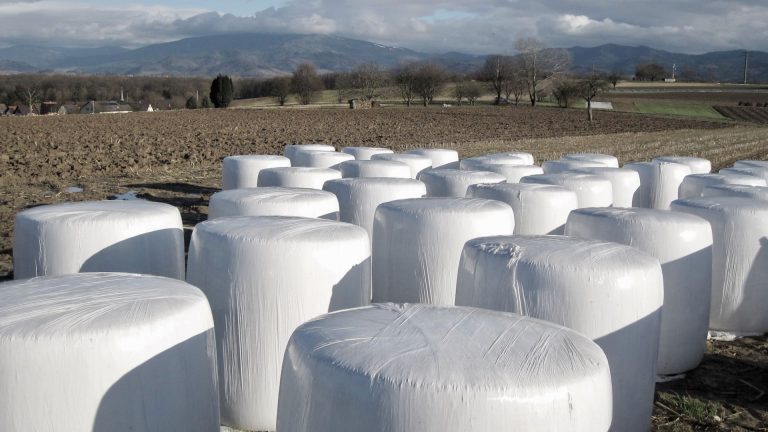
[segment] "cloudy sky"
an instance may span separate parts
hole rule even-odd
[[[429,52],[458,51],[479,54],[513,52],[513,41],[519,37],[537,37],[556,47],[594,46],[606,43],[645,45],[668,50],[695,53],[717,50],[738,49],[768,50],[768,0],[406,0],[168,0],[151,2],[143,0],[0,0],[0,46],[19,44],[44,44],[62,46],[95,46],[116,45],[132,47],[196,36],[229,32],[283,32],[335,34]]]

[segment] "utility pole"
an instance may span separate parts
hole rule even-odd
[[[748,82],[748,64],[749,52],[745,50],[744,57],[744,84],[746,85]]]

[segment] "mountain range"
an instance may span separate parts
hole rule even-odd
[[[209,76],[220,74],[263,77],[290,74],[300,62],[308,61],[324,72],[349,70],[363,62],[374,62],[387,69],[410,60],[432,60],[455,72],[470,72],[479,68],[486,57],[455,52],[431,54],[332,35],[270,34],[229,34],[190,38],[133,49],[117,47],[85,48],[68,48],[29,46],[15,46],[0,49],[0,73],[57,72],[62,73],[138,75]],[[673,63],[679,76],[723,82],[743,82],[744,51],[724,51],[695,55],[669,52],[642,46],[636,47],[609,44],[596,47],[575,47],[566,49],[572,56],[572,70],[577,71],[600,70],[608,72],[620,72],[631,77],[637,64],[655,61],[671,71]],[[749,82],[768,82],[768,52],[749,52]]]

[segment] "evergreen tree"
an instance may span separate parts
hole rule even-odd
[[[230,77],[225,75],[218,75],[213,81],[211,85],[210,98],[216,108],[224,108],[228,107],[232,100],[234,95],[234,88],[233,83]]]

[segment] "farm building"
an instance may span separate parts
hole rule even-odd
[[[129,105],[125,103],[121,103],[117,101],[90,101],[80,107],[80,113],[83,114],[106,113],[123,113],[132,112],[133,108]]]
[[[80,106],[75,103],[71,102],[67,102],[59,107],[57,113],[57,114],[62,115],[72,114],[76,114],[80,112]]]
[[[0,113],[6,115],[25,115],[34,114],[34,112],[30,110],[29,106],[21,105],[9,105]]]
[[[52,114],[56,114],[58,110],[58,103],[54,101],[46,101],[41,103],[40,107],[40,111],[39,111],[41,115]]]

